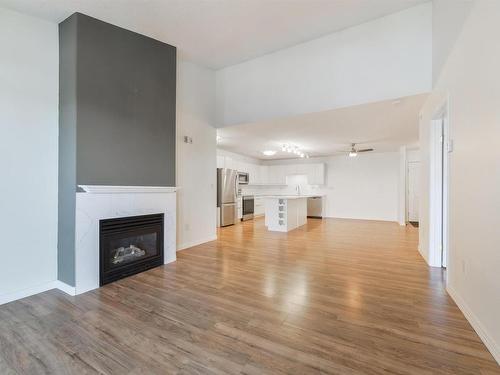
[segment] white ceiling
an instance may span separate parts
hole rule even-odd
[[[220,138],[218,147],[223,149],[259,159],[282,159],[297,156],[281,151],[281,144],[286,143],[294,144],[311,156],[328,156],[350,148],[350,143],[360,143],[359,148],[374,148],[376,152],[396,151],[401,145],[410,145],[418,142],[418,115],[428,94],[422,94],[399,99],[367,104],[274,120],[228,127],[218,129],[217,133]],[[261,153],[266,150],[273,150],[278,151],[276,155],[268,158]]]
[[[0,0],[0,6],[37,16],[55,22],[60,22],[73,13],[77,11],[149,36],[178,47],[182,56],[211,68],[219,68],[241,62],[327,34],[414,6],[428,0]]]

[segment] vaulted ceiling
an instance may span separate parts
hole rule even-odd
[[[177,46],[181,55],[200,64],[216,69],[244,61],[336,31],[414,6],[427,0],[250,0],[73,0],[0,0],[0,6],[23,12],[55,22],[59,22],[75,12],[80,12]]]
[[[359,143],[360,148],[374,148],[376,152],[396,151],[400,146],[418,143],[419,131],[419,113],[428,94],[421,94],[394,100],[390,100],[313,113],[268,121],[232,126],[218,129],[219,142],[218,147],[223,149],[259,159],[276,159],[293,158],[298,156],[281,151],[281,146],[285,143],[293,144],[311,156],[329,156],[350,148],[350,143]],[[265,157],[262,152],[267,150],[278,151],[274,156]]]

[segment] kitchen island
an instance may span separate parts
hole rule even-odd
[[[288,232],[307,223],[307,200],[310,196],[289,195],[291,196],[265,196],[265,224],[268,230],[271,231]]]

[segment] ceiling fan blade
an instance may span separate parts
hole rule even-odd
[[[357,153],[368,152],[374,151],[374,149],[372,148],[368,149],[357,150]]]

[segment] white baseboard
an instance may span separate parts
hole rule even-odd
[[[59,280],[48,282],[43,284],[28,288],[23,289],[19,291],[14,292],[0,295],[0,305],[24,298],[41,293],[54,289],[58,289],[72,296],[76,296],[76,288],[69,285]]]
[[[51,281],[46,283],[31,287],[27,288],[14,292],[0,295],[0,305],[17,300],[31,296],[40,293],[50,290],[55,288],[55,282]]]
[[[53,283],[55,283],[55,288],[56,288],[64,292],[69,295],[74,296],[76,295],[76,287],[73,287],[59,280],[57,280]]]
[[[452,287],[448,285],[447,290],[448,293],[457,305],[478,335],[492,355],[496,361],[500,364],[500,345],[489,335],[484,327],[476,315],[475,315],[462,298]]]
[[[325,214],[324,216],[323,214],[323,218],[338,219],[352,220],[367,221],[376,221],[389,222],[396,223],[400,224],[398,220],[397,219],[381,218],[368,218],[356,217],[338,216],[334,216]]]
[[[201,239],[196,240],[188,242],[178,245],[177,250],[178,251],[179,251],[208,242],[213,241],[217,239],[217,235],[214,234],[214,235]]]

